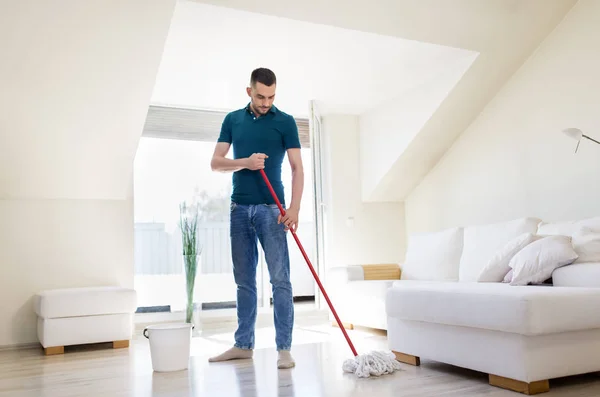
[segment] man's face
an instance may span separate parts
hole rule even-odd
[[[267,86],[259,82],[257,82],[254,87],[247,87],[247,92],[251,100],[252,107],[255,111],[261,115],[265,115],[270,110],[272,106],[274,101],[276,88],[276,84],[270,85],[272,86]]]

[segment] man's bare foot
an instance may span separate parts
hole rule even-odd
[[[209,358],[209,362],[218,362],[231,360],[244,359],[248,359],[252,358],[253,354],[253,350],[249,349],[241,349],[236,347],[232,347],[220,355]]]

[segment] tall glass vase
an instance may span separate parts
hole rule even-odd
[[[194,294],[195,282],[197,273],[197,269],[200,261],[200,255],[183,255],[184,268],[185,272],[186,280],[186,323],[193,323],[195,306],[194,303]]]

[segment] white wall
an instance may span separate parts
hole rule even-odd
[[[41,289],[113,284],[133,287],[133,244],[132,221],[133,217],[132,200],[74,200],[18,199],[14,200],[0,200],[0,275],[0,346],[31,343],[36,342],[35,316],[33,312],[32,296]]]
[[[132,182],[133,160],[146,115],[171,18],[176,0],[147,1],[143,0],[90,0],[83,2],[60,0],[49,2],[22,0],[17,2],[3,2],[0,11],[0,47],[3,51],[0,66],[0,138],[0,346],[34,343],[37,339],[32,297],[38,291],[50,288],[111,284],[133,286],[133,233]]]
[[[342,115],[323,116],[323,131],[326,156],[325,185],[329,192],[329,197],[326,201],[327,205],[326,246],[326,267],[354,264],[385,263],[399,263],[404,256],[405,245],[404,244],[404,203],[363,203],[361,197],[359,124],[358,116]],[[347,218],[354,218],[353,226],[347,226]]]
[[[594,137],[600,138],[600,58],[599,54],[600,38],[600,2],[593,0],[581,0],[515,75],[509,81],[408,198],[406,202],[407,233],[441,229],[450,226],[500,221],[522,216],[538,216],[545,220],[560,220],[579,219],[600,214],[600,145],[582,141],[578,154],[574,155],[575,143],[559,132],[566,127],[579,127]]]
[[[364,176],[361,180],[362,198],[367,201],[372,200],[371,195],[382,179],[401,155],[461,78],[477,57],[477,53],[466,51],[459,59],[445,64],[445,69],[407,92],[402,93],[399,97],[361,115],[359,119],[360,133],[360,172]]]

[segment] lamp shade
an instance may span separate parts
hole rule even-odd
[[[583,135],[582,131],[580,129],[574,128],[566,128],[568,129],[564,129],[562,132],[573,139],[578,141],[582,139]]]

